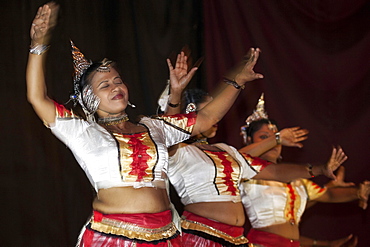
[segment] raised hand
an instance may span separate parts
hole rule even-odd
[[[301,129],[300,127],[294,127],[290,128],[286,128],[280,131],[281,144],[285,146],[296,147],[302,148],[303,146],[303,144],[299,142],[301,142],[307,139],[308,138],[307,135],[309,132],[309,131],[305,129]]]
[[[370,181],[363,181],[359,186],[358,194],[359,200],[359,207],[360,207],[365,210],[367,208],[368,198],[369,200],[370,186]]]
[[[336,177],[333,172],[345,161],[346,161],[348,157],[346,156],[341,147],[336,147],[338,148],[333,147],[332,154],[329,160],[324,167],[323,174],[329,178],[336,179]]]
[[[241,71],[235,76],[234,81],[241,86],[248,82],[258,79],[263,78],[263,75],[258,73],[254,72],[254,67],[257,62],[259,55],[261,51],[259,48],[250,48],[250,49],[246,57],[247,61],[245,65]]]
[[[177,55],[176,63],[174,68],[171,63],[170,59],[167,59],[167,62],[170,74],[170,79],[171,93],[174,91],[181,92],[183,91],[190,81],[194,75],[199,65],[194,66],[189,72],[188,69],[188,58],[182,50],[181,53]]]
[[[30,31],[31,42],[31,46],[34,46],[38,44],[42,44],[47,45],[49,44],[50,36],[50,32],[55,26],[57,22],[57,14],[59,9],[59,5],[58,5],[54,2],[50,2],[40,7],[39,8],[35,17],[32,22],[32,25]]]
[[[336,174],[336,180],[331,180],[326,184],[325,185],[326,188],[337,187],[348,187],[355,186],[355,183],[351,182],[346,182],[344,181],[345,173],[345,168],[342,166],[340,166],[337,171]]]

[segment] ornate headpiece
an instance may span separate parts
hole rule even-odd
[[[250,116],[245,120],[246,124],[246,125],[241,127],[242,132],[245,131],[250,126],[251,122],[257,121],[263,119],[268,119],[268,115],[264,107],[265,102],[264,99],[264,93],[262,93],[258,101],[256,108]],[[278,131],[277,126],[269,121],[270,122],[268,126],[269,128],[275,132],[277,132]]]
[[[76,86],[78,87],[77,83],[81,78],[81,77],[86,70],[92,65],[92,61],[91,60],[87,60],[84,55],[75,45],[72,40],[70,40],[72,51],[73,62],[74,68],[74,73],[73,80],[75,88],[75,92],[81,90],[78,88],[76,88]]]
[[[100,100],[93,92],[91,85],[87,85],[81,89],[79,83],[82,76],[86,71],[92,64],[91,60],[87,60],[80,50],[78,49],[72,41],[70,41],[72,49],[73,62],[74,68],[73,82],[74,84],[74,95],[71,95],[71,99],[78,102],[81,106],[86,115],[88,121],[95,121],[93,116],[97,109],[100,102]]]
[[[268,119],[268,117],[267,113],[264,108],[264,102],[265,104],[264,98],[264,94],[262,93],[258,101],[256,108],[253,112],[246,120],[247,127],[249,126],[251,122],[256,121],[262,119]]]

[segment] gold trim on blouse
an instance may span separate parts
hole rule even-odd
[[[225,151],[219,151],[201,150],[211,158],[215,165],[216,171],[216,176],[214,179],[216,187],[220,195],[226,195],[239,196],[240,192],[238,188],[238,184],[240,173],[240,167],[238,163]]]
[[[115,137],[119,144],[120,156],[120,169],[121,173],[122,181],[127,182],[149,182],[153,180],[153,170],[157,163],[157,152],[156,147],[154,143],[147,132],[141,132],[143,133],[129,134],[124,134],[112,133]]]

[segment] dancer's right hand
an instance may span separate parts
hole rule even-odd
[[[34,19],[33,18],[32,24],[30,30],[31,46],[36,46],[34,45],[41,44],[48,45],[50,41],[50,37],[51,31],[55,26],[57,22],[57,16],[59,8],[59,5],[54,2],[49,2],[39,8]]]

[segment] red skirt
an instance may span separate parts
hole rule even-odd
[[[248,234],[247,237],[250,243],[251,247],[255,246],[268,247],[298,247],[300,246],[300,242],[296,240],[291,240],[275,234],[258,230],[254,229],[251,229]]]
[[[181,225],[183,233],[182,236],[182,242],[183,246],[188,247],[213,247],[232,246],[236,246],[241,247],[248,246],[248,242],[247,238],[243,235],[244,229],[243,227],[234,226],[222,223],[209,219],[203,217],[186,211],[184,211],[182,217]]]
[[[172,215],[170,210],[158,213],[126,214],[103,214],[95,210],[91,219],[85,226],[80,235],[77,246],[84,247],[149,247],[153,246],[160,247],[176,246],[177,247],[181,246],[181,238],[179,232],[172,221]]]

